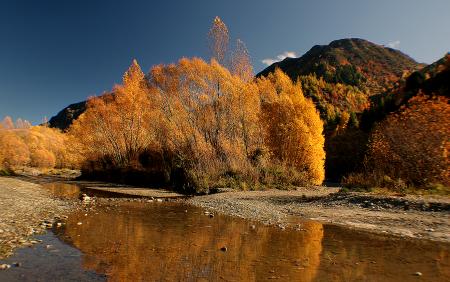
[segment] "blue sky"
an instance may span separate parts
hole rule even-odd
[[[359,37],[380,44],[393,46],[421,62],[430,63],[438,59],[450,50],[450,0],[444,0],[365,0],[323,0],[309,1],[293,0],[287,1],[279,0],[237,1],[233,0],[151,1],[42,0],[36,1],[0,0],[0,118],[6,115],[27,119],[38,124],[45,116],[50,117],[69,104],[111,89],[113,83],[119,83],[122,75],[134,57],[146,72],[155,64],[176,62],[180,57],[207,56],[206,34],[213,19],[217,14],[227,23],[232,39],[240,38],[246,43],[252,57],[255,71],[260,71],[269,63],[286,55],[301,55],[317,44],[327,44],[332,40],[351,37]]]

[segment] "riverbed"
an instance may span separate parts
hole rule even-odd
[[[17,250],[15,254],[0,263],[13,266],[7,270],[0,271],[0,281],[221,281],[400,281],[450,281],[450,247],[448,243],[399,237],[365,232],[298,217],[286,228],[231,216],[189,205],[182,201],[158,201],[129,199],[115,200],[98,199],[96,204],[85,204],[83,208],[72,211],[60,226],[55,225],[44,234],[34,238],[43,241],[30,247]],[[60,198],[74,199],[80,192],[76,186],[55,185],[44,187]]]

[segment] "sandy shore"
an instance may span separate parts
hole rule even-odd
[[[253,220],[257,220],[269,224],[277,225],[281,228],[290,227],[301,229],[301,221],[307,219],[328,223],[379,233],[393,234],[406,237],[428,239],[443,242],[450,242],[450,199],[445,197],[419,196],[394,197],[360,193],[338,193],[338,188],[320,188],[301,188],[295,191],[283,191],[277,190],[246,192],[228,192],[191,198],[188,203],[205,208],[209,210]]]
[[[56,220],[64,217],[74,207],[73,203],[52,198],[46,190],[40,188],[40,185],[24,181],[14,178],[0,177],[0,258],[6,257],[12,254],[13,249],[20,246],[29,246],[38,242],[30,238],[31,235],[40,233],[47,228],[51,228]]]

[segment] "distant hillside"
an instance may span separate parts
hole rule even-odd
[[[50,127],[54,128],[58,128],[62,130],[66,129],[71,125],[73,121],[79,117],[86,109],[86,101],[82,101],[82,102],[72,104],[68,106],[62,110],[55,116],[52,117],[49,121],[49,123]]]
[[[327,135],[326,142],[326,174],[329,179],[339,180],[343,176],[362,168],[364,159],[366,152],[368,139],[372,131],[374,125],[384,120],[389,116],[398,113],[409,106],[409,102],[414,96],[427,95],[432,100],[434,96],[443,96],[448,99],[450,96],[450,54],[447,54],[444,58],[418,71],[413,72],[408,76],[401,80],[392,88],[383,93],[374,95],[370,97],[370,106],[359,114],[359,126],[355,127],[350,125],[342,131],[335,134]]]
[[[371,107],[362,114],[362,126],[368,130],[374,123],[383,119],[387,114],[395,112],[402,106],[408,103],[409,99],[419,94],[423,94],[431,96],[441,96],[450,97],[450,53],[447,53],[444,57],[432,64],[412,73],[407,77],[399,82],[396,86],[383,93],[371,97]]]
[[[264,76],[273,71],[278,67],[295,80],[300,76],[314,74],[318,77],[322,77],[326,82],[333,83],[340,83],[357,87],[370,95],[382,92],[389,88],[407,73],[410,73],[422,67],[416,61],[399,51],[379,45],[370,42],[362,39],[353,38],[333,41],[328,45],[317,45],[313,47],[305,54],[298,58],[287,58],[282,61],[273,64],[256,75],[259,76]]]

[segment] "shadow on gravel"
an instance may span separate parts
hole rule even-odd
[[[377,209],[388,209],[411,210],[434,212],[435,211],[450,211],[450,204],[446,203],[420,200],[414,201],[407,199],[399,198],[390,196],[368,195],[364,195],[353,193],[346,193],[338,192],[323,196],[316,196],[308,197],[304,195],[302,196],[275,196],[267,199],[268,202],[278,205],[283,205],[297,203],[316,204],[326,206],[356,206],[364,208]]]

